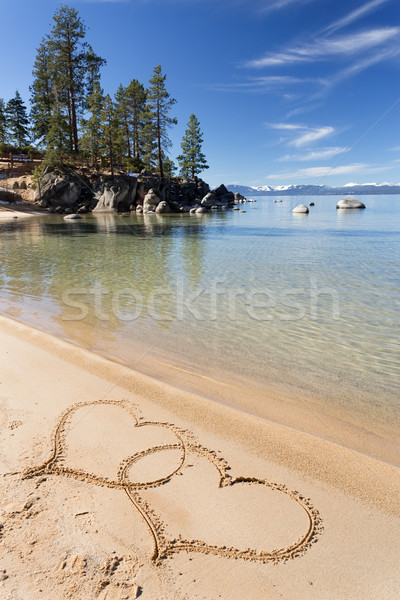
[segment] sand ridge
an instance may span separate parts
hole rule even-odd
[[[311,502],[297,491],[287,489],[285,485],[251,477],[240,476],[233,479],[228,472],[230,468],[226,460],[213,451],[196,442],[192,433],[169,423],[147,421],[137,415],[127,401],[104,400],[100,401],[75,403],[60,416],[53,436],[50,456],[41,465],[26,469],[20,474],[24,480],[45,475],[61,475],[74,478],[89,483],[125,491],[132,504],[140,514],[146,523],[153,539],[153,551],[151,559],[155,564],[159,564],[161,560],[181,551],[218,555],[227,558],[239,558],[263,563],[285,561],[302,555],[318,538],[322,531],[322,521],[318,511],[312,506]],[[264,486],[274,491],[285,495],[299,505],[306,513],[308,520],[308,528],[300,538],[284,548],[258,551],[251,548],[241,549],[232,547],[212,545],[200,540],[179,538],[170,539],[165,535],[164,524],[159,518],[156,513],[142,497],[140,493],[141,488],[154,488],[167,483],[180,472],[186,461],[189,450],[203,457],[219,472],[219,488],[243,484]],[[69,467],[63,464],[67,447],[67,432],[73,415],[81,409],[98,406],[120,406],[133,418],[135,428],[155,426],[167,429],[176,437],[177,443],[150,447],[125,458],[118,467],[117,476],[114,480],[78,469]],[[181,458],[175,469],[163,477],[146,482],[132,482],[129,478],[129,470],[133,464],[152,454],[172,450],[181,450]]]

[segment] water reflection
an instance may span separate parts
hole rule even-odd
[[[336,198],[320,198],[305,219],[293,218],[288,204],[275,204],[269,199],[243,214],[228,211],[210,215],[132,215],[94,214],[70,224],[57,216],[0,224],[0,311],[77,341],[92,349],[113,352],[131,365],[140,347],[154,348],[168,357],[177,356],[206,370],[217,366],[266,383],[278,377],[315,394],[330,387],[338,398],[358,395],[359,401],[374,403],[377,397],[394,398],[399,372],[396,305],[399,301],[399,237],[396,232],[396,216],[400,211],[393,199],[368,200],[366,211],[335,211]],[[313,286],[324,287],[329,293],[319,293],[315,319],[312,312]],[[332,319],[332,294],[337,294],[340,306],[339,320]]]

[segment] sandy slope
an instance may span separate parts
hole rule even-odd
[[[28,600],[40,598],[103,599],[142,598],[146,600],[219,599],[286,600],[397,599],[400,593],[398,558],[400,547],[399,469],[329,442],[236,411],[153,380],[11,320],[0,318],[1,515],[0,520],[0,598]]]

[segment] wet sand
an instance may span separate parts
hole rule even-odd
[[[320,436],[297,429],[294,414],[291,427],[246,412],[139,373],[25,325],[0,316],[1,498],[0,594],[5,598],[61,598],[225,599],[253,599],[397,599],[400,587],[397,563],[400,546],[400,472],[397,467]]]

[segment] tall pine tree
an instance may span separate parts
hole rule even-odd
[[[186,177],[190,176],[193,179],[198,174],[204,170],[209,168],[206,161],[206,158],[202,151],[203,138],[200,128],[200,124],[195,115],[191,114],[189,119],[188,126],[183,137],[181,145],[182,153],[177,159],[179,163],[182,175]]]
[[[21,149],[29,144],[29,130],[28,128],[29,122],[27,114],[27,110],[17,89],[14,99],[13,97],[8,103],[5,110],[6,116],[6,120],[11,143],[15,144]]]
[[[160,177],[164,178],[163,159],[171,145],[171,142],[168,136],[168,130],[173,124],[177,124],[177,119],[169,116],[170,111],[172,107],[176,102],[167,91],[165,85],[166,75],[162,75],[161,64],[154,68],[153,75],[149,82],[150,86],[147,92],[147,104],[146,117],[147,121],[146,126],[148,135],[154,135],[154,139],[157,151],[157,164]]]
[[[7,137],[6,115],[5,112],[5,104],[4,100],[0,97],[0,144],[3,145],[5,144]]]
[[[109,94],[104,99],[101,115],[101,120],[100,124],[104,154],[108,159],[112,177],[114,176],[114,171],[117,149],[118,124],[116,116],[115,106]]]
[[[33,69],[33,75],[34,79],[33,83],[30,87],[31,96],[30,100],[32,108],[30,115],[32,123],[32,131],[34,139],[38,141],[39,144],[44,141],[49,131],[52,112],[55,100],[52,88],[52,79],[54,71],[52,60],[52,55],[49,49],[49,45],[47,40],[43,39],[38,49]]]
[[[89,119],[82,119],[83,135],[81,141],[84,152],[89,159],[92,167],[97,168],[101,153],[102,140],[101,139],[101,121],[104,98],[103,92],[100,81],[100,68],[106,62],[96,55],[90,45],[87,54],[87,86],[86,109],[90,114]]]
[[[33,72],[34,80],[31,89],[32,118],[35,138],[39,140],[43,139],[47,143],[52,140],[49,149],[54,154],[54,144],[56,139],[58,149],[63,154],[78,155],[80,147],[80,129],[85,112],[89,109],[89,99],[95,91],[99,92],[99,76],[100,68],[106,61],[96,55],[91,47],[85,42],[86,28],[76,9],[63,5],[53,15],[54,24],[50,33],[42,42],[38,49]],[[61,140],[65,147],[60,148]]]
[[[126,101],[128,110],[130,127],[131,133],[133,157],[140,160],[142,156],[142,148],[141,137],[144,123],[143,122],[143,113],[146,102],[146,92],[144,87],[137,79],[133,79],[126,89]]]

